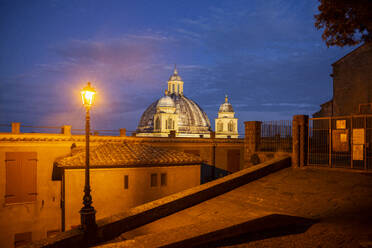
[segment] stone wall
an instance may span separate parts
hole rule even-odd
[[[372,102],[372,43],[361,46],[334,64],[333,65],[334,89],[334,115],[337,116],[355,114],[359,113],[359,104]]]

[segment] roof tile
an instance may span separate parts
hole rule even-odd
[[[90,154],[90,167],[127,167],[136,166],[167,165],[181,165],[202,163],[202,159],[198,156],[174,150],[150,146],[133,142],[125,142],[121,143],[106,143],[98,146],[91,149]],[[56,161],[58,167],[85,167],[85,150],[72,155],[65,157]]]

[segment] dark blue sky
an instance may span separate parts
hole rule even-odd
[[[310,114],[319,110],[319,105],[332,97],[331,64],[354,48],[327,48],[321,39],[321,32],[314,28],[314,16],[317,12],[318,0],[284,0],[184,1],[130,1],[58,0],[42,1],[0,0],[0,124],[19,122],[28,125],[54,126],[71,125],[75,128],[83,128],[85,113],[81,104],[80,91],[89,80],[98,91],[96,104],[92,110],[92,126],[96,129],[112,129],[125,128],[135,130],[141,115],[147,106],[164,94],[168,79],[176,62],[184,82],[185,95],[197,102],[208,114],[213,128],[219,106],[227,93],[239,119],[239,131],[243,133],[243,122],[250,120],[276,120],[291,119],[293,114]]]

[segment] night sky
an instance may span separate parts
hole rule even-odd
[[[219,105],[224,102],[224,95],[228,94],[239,121],[239,133],[244,134],[243,122],[251,120],[290,120],[294,114],[311,114],[319,110],[319,105],[331,99],[332,91],[331,64],[355,48],[327,48],[321,38],[322,31],[314,29],[314,16],[317,12],[318,0],[279,0],[189,1],[131,1],[57,0],[43,1],[0,0],[0,125],[18,121],[25,125],[46,126],[71,125],[75,128],[83,128],[85,113],[81,103],[80,91],[89,80],[99,93],[91,113],[93,129],[116,129],[123,128],[134,131],[145,108],[163,95],[175,63],[184,82],[184,94],[200,105],[208,115],[213,128]]]

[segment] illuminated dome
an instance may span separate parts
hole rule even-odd
[[[172,94],[167,97],[172,98],[175,103],[176,107],[176,112],[178,115],[178,128],[180,133],[200,134],[207,133],[211,130],[210,122],[206,114],[195,102],[188,98],[182,95],[183,96]],[[146,109],[141,118],[137,130],[139,132],[153,132],[154,126],[154,116],[156,112],[156,108],[158,104],[163,98],[161,98],[153,103]]]
[[[224,112],[234,112],[232,105],[228,102],[228,98],[226,94],[225,98],[225,102],[224,103],[220,105],[219,112],[219,113]]]
[[[165,109],[175,107],[175,114],[177,115],[176,119],[177,125],[175,125],[177,133],[185,136],[193,136],[198,137],[203,134],[209,134],[211,130],[211,125],[206,113],[195,102],[183,95],[183,84],[176,68],[175,68],[173,73],[168,82],[168,89],[165,96],[152,103],[144,112],[141,117],[139,124],[137,128],[137,133],[141,134],[148,133],[154,133],[154,117],[158,110],[163,111],[162,108]],[[169,132],[168,129],[165,131]]]

